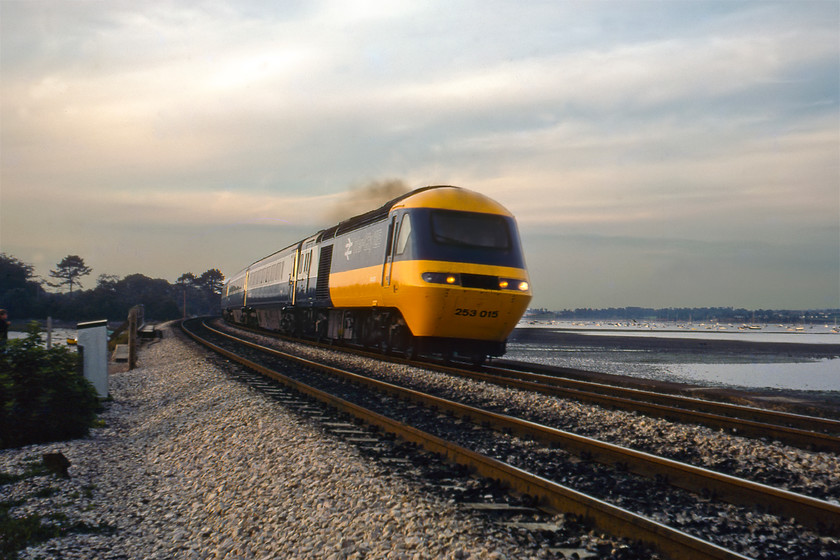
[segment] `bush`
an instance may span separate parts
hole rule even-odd
[[[101,407],[95,388],[81,375],[80,356],[63,347],[56,347],[48,351],[41,346],[40,327],[34,322],[28,329],[28,335],[25,339],[8,341],[4,350],[0,350],[0,448],[16,447],[36,443],[77,438],[86,436]]]

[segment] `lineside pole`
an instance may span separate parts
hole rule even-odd
[[[136,348],[137,342],[137,307],[132,307],[129,313],[128,320],[128,341],[129,351],[128,364],[129,370],[135,369],[137,366],[137,352]]]

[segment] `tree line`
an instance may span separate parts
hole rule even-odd
[[[189,272],[182,274],[174,284],[162,279],[154,279],[138,273],[122,277],[103,273],[98,277],[96,287],[86,290],[81,290],[81,279],[94,271],[77,255],[69,255],[60,261],[49,273],[50,281],[35,276],[33,266],[5,253],[0,253],[0,308],[6,309],[13,320],[52,317],[59,320],[77,322],[100,319],[124,320],[132,306],[142,304],[145,308],[146,320],[162,321],[178,318],[187,315],[218,314],[224,276],[218,269],[211,269],[197,276]],[[58,292],[47,291],[47,287],[58,289]]]
[[[599,320],[640,321],[719,322],[792,323],[829,323],[840,319],[840,309],[810,310],[778,310],[762,309],[750,310],[742,308],[723,307],[661,308],[625,307],[600,309],[584,308],[568,309],[557,311],[545,309],[530,309],[527,315],[531,318],[566,320],[579,320],[584,319]]]

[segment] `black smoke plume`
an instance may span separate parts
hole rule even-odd
[[[379,181],[373,181],[363,186],[351,188],[336,204],[328,213],[328,222],[334,224],[352,217],[380,207],[385,203],[406,193],[411,190],[407,183],[399,179],[387,179]]]

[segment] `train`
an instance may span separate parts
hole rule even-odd
[[[288,246],[247,266],[225,281],[222,296],[222,315],[227,322],[340,344],[351,344],[414,357],[422,354],[481,362],[504,354],[507,339],[526,310],[533,295],[515,218],[505,207],[488,197],[464,188],[442,185],[420,188],[396,198],[371,211],[350,218]]]

